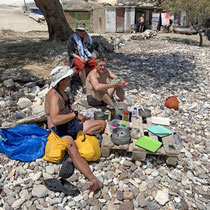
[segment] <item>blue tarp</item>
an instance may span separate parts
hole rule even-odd
[[[8,129],[2,128],[0,130],[0,152],[4,153],[6,155],[10,158],[15,160],[26,161],[32,161],[43,156],[45,152],[45,147],[47,142],[47,138],[49,134],[49,132],[48,131],[33,124],[28,124],[30,125],[20,125],[13,128]]]
[[[31,9],[33,13],[41,15],[43,15],[43,13],[38,9]]]

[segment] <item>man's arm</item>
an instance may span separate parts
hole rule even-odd
[[[86,63],[87,61],[85,59],[74,53],[72,54],[74,58],[78,58],[81,62]]]
[[[107,76],[111,79],[113,79],[117,77],[117,75],[116,75],[112,72],[109,70],[108,69],[109,76]]]
[[[115,83],[109,84],[99,83],[96,77],[94,76],[96,75],[91,74],[90,77],[90,82],[94,90],[99,91],[103,91],[113,87],[119,86],[120,85],[119,81],[113,82]]]
[[[76,117],[75,113],[61,114],[59,114],[59,97],[57,95],[53,94],[50,99],[50,117],[52,122],[55,126],[64,124],[72,120]]]
[[[76,45],[77,47],[77,45],[73,37],[74,36],[71,36],[68,41],[68,47],[67,45],[68,54],[70,58],[78,58],[81,62],[86,63],[86,60],[78,55],[77,52]]]
[[[109,78],[112,79],[116,78],[118,76],[116,75],[112,72],[109,70],[108,69],[109,74]],[[121,76],[121,83],[123,87],[126,87],[128,85],[128,81],[127,83]]]

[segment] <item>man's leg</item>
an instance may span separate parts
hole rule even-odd
[[[83,87],[85,87],[86,75],[85,68],[85,64],[82,62],[77,58],[75,58],[74,61],[74,66],[77,73],[79,73],[79,76],[81,80]]]
[[[115,91],[115,90],[114,86],[113,88],[109,88],[102,97],[102,99],[105,103],[109,105],[113,105],[113,102],[111,98],[112,98]]]
[[[111,98],[116,90],[116,94],[123,103],[128,104],[127,100],[125,98],[125,93],[123,87],[119,86],[121,87],[113,88],[108,89],[109,96],[110,96]]]
[[[107,90],[109,91],[103,91],[103,92],[101,91],[97,96],[97,98],[92,97],[94,98],[94,99],[98,101],[102,101],[109,105],[113,105],[113,102],[111,98],[115,89],[114,88],[110,88],[110,89]],[[113,90],[110,90],[111,89]]]
[[[86,75],[85,69],[83,69],[79,72],[79,76],[81,80],[83,86],[85,89]]]
[[[89,121],[85,121],[83,124],[83,131],[88,134],[91,135],[97,133],[102,133],[105,129],[106,124],[105,121],[101,120],[87,120]]]
[[[94,175],[90,169],[88,164],[86,160],[80,156],[79,151],[78,153],[78,149],[76,145],[76,144],[72,138],[73,137],[67,136],[62,137],[62,139],[69,141],[68,151],[70,156],[71,157],[74,164],[77,169],[88,178],[90,182],[89,187],[90,190],[93,191],[98,190],[96,189],[100,189],[104,186],[103,185]]]
[[[125,93],[123,87],[119,86],[121,87],[117,87],[116,90],[116,94],[123,103],[128,104],[128,102],[125,97]]]
[[[113,102],[109,94],[107,93],[105,93],[102,97],[102,99],[105,103],[109,105],[113,105]]]

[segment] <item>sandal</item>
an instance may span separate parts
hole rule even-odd
[[[62,179],[51,178],[51,179],[44,180],[44,183],[47,188],[52,191],[57,192],[62,192],[66,194],[66,195],[73,196],[73,197],[79,195],[77,194],[81,194],[80,193],[76,186],[73,185],[66,180]]]
[[[76,191],[74,192],[78,191],[78,188],[65,179],[61,178],[60,181],[63,186],[69,190]]]
[[[73,163],[69,160],[67,159],[62,165],[61,170],[60,168],[59,176],[65,179],[66,179],[73,175],[74,171],[74,167]]]

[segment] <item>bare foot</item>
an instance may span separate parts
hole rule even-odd
[[[101,189],[103,186],[102,182],[101,182],[97,179],[92,180],[89,184],[89,190],[94,192],[95,191],[98,189]]]

